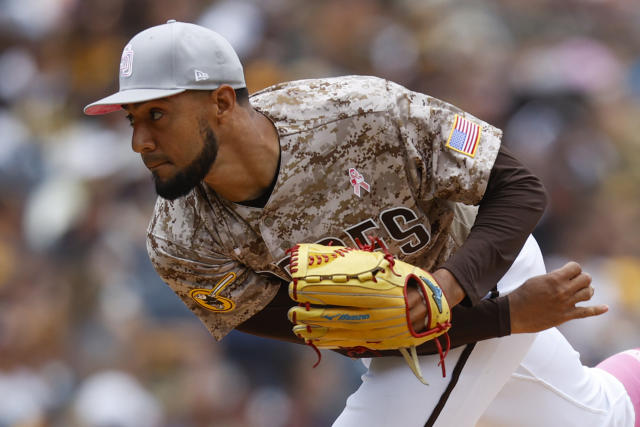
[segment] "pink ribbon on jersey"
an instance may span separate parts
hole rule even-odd
[[[361,196],[360,191],[361,186],[364,189],[369,192],[370,188],[369,184],[365,182],[364,177],[354,168],[350,168],[349,171],[350,181],[354,188],[354,193],[359,197]]]

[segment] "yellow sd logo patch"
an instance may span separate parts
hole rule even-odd
[[[235,303],[231,299],[224,297],[218,295],[223,290],[236,279],[236,273],[230,272],[225,275],[216,285],[213,289],[203,289],[199,288],[193,289],[189,292],[189,296],[200,306],[210,311],[219,312],[227,312],[232,311],[235,307]]]

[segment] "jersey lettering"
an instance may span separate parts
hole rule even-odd
[[[405,207],[397,207],[380,212],[379,219],[382,224],[385,231],[394,241],[401,242],[400,249],[405,255],[412,254],[424,248],[431,241],[431,236],[427,227],[419,221],[419,218],[414,211]],[[358,247],[357,242],[366,245],[373,244],[367,236],[378,237],[387,246],[380,234],[381,229],[373,219],[369,218],[355,225],[344,230],[353,242],[353,247]],[[348,246],[344,241],[336,237],[326,237],[314,242],[321,245]],[[283,270],[290,275],[289,268],[289,257],[288,255],[276,262],[279,269]]]
[[[395,241],[403,241],[410,237],[410,241],[400,246],[400,248],[404,254],[409,254],[417,252],[429,243],[430,239],[430,234],[426,227],[419,222],[409,228],[405,229],[407,224],[418,219],[417,215],[410,209],[403,207],[398,207],[383,211],[380,215],[380,220],[388,233]]]

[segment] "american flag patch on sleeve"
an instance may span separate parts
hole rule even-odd
[[[481,130],[480,126],[456,114],[453,126],[448,140],[446,146],[447,147],[453,150],[469,156],[474,157],[478,146]]]

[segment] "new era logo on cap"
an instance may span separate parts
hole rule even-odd
[[[209,75],[207,73],[196,69],[195,72],[195,80],[198,81],[208,80],[209,79]]]

